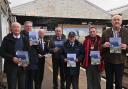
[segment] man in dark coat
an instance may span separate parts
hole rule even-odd
[[[4,62],[4,72],[6,73],[7,77],[8,89],[16,89],[16,85],[18,84],[18,85],[18,89],[25,89],[25,82],[26,70],[26,66],[28,65],[21,65],[21,60],[17,57],[16,52],[20,50],[21,51],[28,51],[28,45],[25,43],[27,43],[26,38],[22,35],[20,35],[20,33],[21,25],[17,22],[13,22],[11,26],[11,33],[10,33],[6,36],[4,38],[1,45],[0,50],[0,55],[5,59]],[[18,81],[18,82],[17,84],[17,79]]]
[[[24,28],[21,32],[21,34],[26,35],[24,36],[28,36],[30,34],[28,33],[32,31],[33,23],[30,21],[25,21],[24,24]]]
[[[38,44],[34,45],[33,46],[29,40],[29,32],[32,32],[32,28],[33,24],[31,21],[26,21],[24,24],[24,29],[25,30],[21,31],[21,35],[22,34],[26,37],[27,41],[27,43],[29,46],[29,59],[30,63],[27,68],[26,84],[26,89],[33,89],[33,83],[34,81],[35,89],[41,89],[41,85],[43,77],[44,67],[44,57],[43,55],[46,53],[43,51],[47,49],[42,50],[42,47]],[[40,58],[38,54],[42,55],[42,58],[41,56]],[[44,48],[46,48],[45,46],[44,44]]]
[[[80,68],[80,64],[83,58],[83,48],[81,43],[77,40],[76,41],[76,36],[75,32],[69,32],[68,39],[64,44],[64,45],[61,51],[62,51],[61,54],[61,58],[63,59],[64,65],[65,76],[66,82],[66,89],[70,89],[71,83],[73,87],[73,89],[79,89],[78,82],[79,84],[79,78]],[[70,55],[71,57],[71,60],[70,61],[75,62],[73,63],[75,64],[70,66],[69,59],[70,59]],[[74,56],[71,56],[73,53]],[[69,54],[69,58],[68,56]],[[69,66],[68,64],[69,62]]]
[[[105,62],[105,66],[106,80],[106,89],[113,89],[113,84],[115,78],[115,89],[122,89],[122,81],[124,69],[124,64],[127,58],[126,55],[128,48],[128,30],[124,29],[126,28],[121,27],[122,21],[122,17],[119,15],[113,15],[112,18],[112,27],[104,31],[102,35],[102,44],[103,50],[102,50],[104,62]],[[117,41],[120,41],[119,39],[121,39],[121,41],[122,42],[118,42],[119,48],[118,46],[119,50],[113,50],[115,51],[111,52],[111,47],[110,38],[115,38],[119,40]],[[119,51],[120,49],[121,51],[121,52]]]
[[[53,89],[58,89],[58,74],[60,68],[60,82],[61,80],[60,85],[61,83],[60,87],[62,87],[59,89],[64,89],[64,72],[62,60],[60,57],[60,49],[61,49],[66,38],[65,37],[62,33],[62,28],[60,27],[56,27],[55,30],[55,34],[57,35],[53,36],[53,37],[50,41],[50,46],[49,44],[50,48],[50,52],[52,53],[52,58],[53,72]]]
[[[37,88],[40,89],[41,89],[41,85],[43,80],[44,73],[45,63],[45,56],[47,52],[48,54],[48,42],[44,39],[46,30],[44,29],[40,29],[38,33],[39,35],[39,45],[37,45],[36,50],[38,54],[38,64],[37,62],[38,67],[38,71],[36,72],[37,78],[38,83],[37,81],[37,83],[39,87]]]

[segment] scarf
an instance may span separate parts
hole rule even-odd
[[[89,60],[89,54],[90,56],[89,52],[90,54],[90,48],[92,44],[91,43],[92,37],[91,36],[87,36],[85,39],[84,43],[83,46],[84,44],[85,55],[83,63],[83,67],[86,68],[90,65]],[[98,42],[95,42],[99,44],[95,44],[94,42],[94,47],[95,45],[99,46],[97,48],[100,52],[101,48],[101,38],[97,35],[95,40]]]

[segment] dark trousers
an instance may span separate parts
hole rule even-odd
[[[70,76],[66,76],[66,89],[70,89],[72,83],[72,85],[73,89],[80,89],[78,88],[79,82],[79,76],[77,75],[68,75]]]
[[[91,65],[86,69],[87,83],[87,89],[101,89],[101,85],[100,84],[101,78],[100,74],[98,70],[98,66],[96,65]]]
[[[33,89],[33,83],[34,81],[35,89],[40,89],[38,77],[38,70],[29,70],[27,71],[26,82],[26,89]]]
[[[106,79],[106,89],[113,89],[113,82],[115,78],[115,89],[122,89],[122,81],[124,68],[124,64],[117,64],[105,63],[105,67]]]
[[[37,77],[38,75],[37,74],[38,70],[27,70],[26,83],[26,89],[33,89],[33,82],[34,80],[35,89],[38,89],[39,87],[39,85]]]
[[[39,72],[38,70],[39,76],[38,75],[39,86],[41,86],[37,89],[41,89],[41,87],[44,75],[45,62],[45,59],[41,59],[39,62],[38,67],[39,65]]]
[[[15,68],[17,69],[13,69],[9,71],[9,69],[6,73],[7,77],[8,89],[16,89],[16,85],[18,84],[18,89],[25,89],[25,82],[26,70],[25,70],[22,68]],[[17,82],[18,82],[18,83],[17,84]]]
[[[44,74],[44,70],[45,60],[40,59],[42,60],[40,61],[39,61],[38,65],[39,69],[35,70],[29,70],[27,71],[26,84],[26,89],[33,89],[33,82],[34,80],[35,89],[41,89],[42,82]]]
[[[55,59],[52,59],[53,69],[53,89],[58,89],[58,73],[60,68],[60,82],[61,86],[60,84],[60,89],[65,89],[64,82],[65,82],[64,73],[64,68],[63,64],[59,59],[59,61]]]

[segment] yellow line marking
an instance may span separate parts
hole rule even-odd
[[[53,72],[53,70],[49,65],[48,69],[52,72]],[[60,76],[58,76],[59,81],[60,80]]]
[[[60,80],[60,76],[58,76],[59,81]]]
[[[48,69],[52,72],[53,72],[53,70],[49,65]]]

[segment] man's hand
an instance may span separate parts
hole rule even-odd
[[[64,62],[68,62],[67,57],[66,59],[65,57]]]
[[[75,62],[78,62],[80,60],[76,59]]]
[[[107,48],[110,47],[110,43],[109,42],[105,42],[103,45],[103,47]]]
[[[41,58],[44,56],[40,54],[39,55],[38,53],[38,57]]]
[[[123,44],[122,42],[121,47],[121,48],[125,50],[127,48],[127,44]]]
[[[16,64],[21,64],[21,60],[16,57],[13,57],[13,62]]]
[[[27,64],[22,64],[21,66],[24,68],[25,68],[29,65]]]
[[[58,52],[59,51],[59,47],[58,49],[57,47],[53,49],[54,53]]]
[[[33,44],[33,42],[31,41],[29,41],[29,46],[32,46]]]

